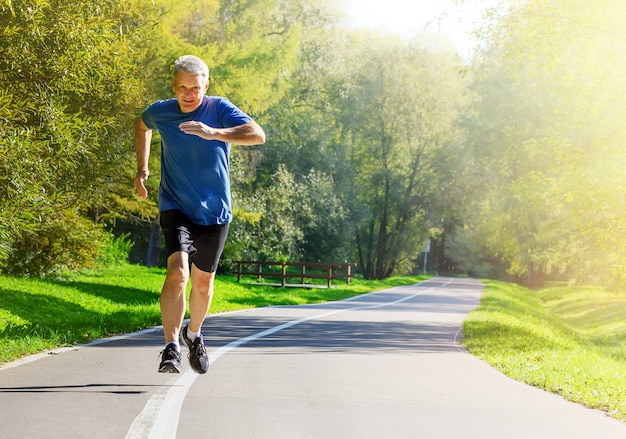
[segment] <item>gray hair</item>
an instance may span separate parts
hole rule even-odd
[[[175,79],[176,73],[180,71],[193,74],[197,74],[201,75],[208,80],[209,76],[209,69],[205,62],[199,58],[195,56],[191,55],[185,55],[178,58],[174,63],[172,75],[172,79]]]

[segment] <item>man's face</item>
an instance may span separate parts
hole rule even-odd
[[[173,90],[181,111],[185,113],[193,111],[199,107],[208,88],[208,80],[199,74],[183,72],[182,70],[176,73],[175,77],[172,81]]]

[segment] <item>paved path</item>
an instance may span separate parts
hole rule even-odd
[[[185,358],[183,374],[156,374],[163,333],[157,329],[38,357],[0,369],[0,437],[41,438],[168,438],[281,439],[317,438],[330,439],[477,438],[626,439],[626,425],[543,391],[509,379],[466,352],[460,345],[460,327],[468,312],[478,304],[483,285],[473,280],[438,278],[424,283],[361,296],[346,301],[299,307],[272,307],[208,317],[203,330],[212,362],[208,375],[198,376],[190,370]]]

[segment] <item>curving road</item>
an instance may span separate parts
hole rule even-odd
[[[212,316],[206,320],[203,331],[212,364],[208,374],[200,376],[191,371],[185,359],[183,373],[177,375],[156,373],[163,336],[159,328],[34,357],[0,368],[1,437],[94,438],[223,438],[227,439],[372,438],[478,438],[625,439],[626,425],[541,390],[511,380],[466,352],[459,342],[462,320],[479,302],[483,284],[470,279],[437,278],[417,285],[400,287],[339,302],[297,307],[272,307]]]

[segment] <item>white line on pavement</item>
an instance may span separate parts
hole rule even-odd
[[[125,439],[168,439],[175,438],[183,402],[185,397],[198,375],[190,369],[179,377],[175,378],[156,392],[146,404],[144,408],[131,425]],[[288,322],[234,341],[217,349],[209,354],[210,365],[214,363],[223,355],[233,349],[245,344],[302,323],[313,320],[320,319],[336,314],[349,311],[356,311],[366,309],[375,309],[407,301],[432,290],[434,286],[397,300],[374,305],[361,305],[348,308],[335,310]],[[449,279],[446,283],[436,286],[440,288],[446,286],[453,281]],[[362,298],[367,295],[356,296]],[[381,293],[379,291],[370,294]]]

